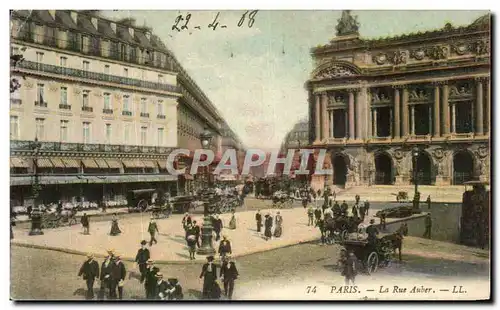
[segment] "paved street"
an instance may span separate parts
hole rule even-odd
[[[329,294],[331,286],[343,286],[343,280],[337,267],[339,249],[338,245],[322,246],[316,243],[305,244],[249,255],[236,260],[240,275],[236,285],[234,299],[358,299],[366,297],[375,298],[375,292],[366,292],[354,294]],[[374,275],[359,275],[357,281],[361,289],[379,289],[379,285],[398,285],[402,287],[428,285],[435,290],[444,289],[452,289],[454,285],[462,285],[470,294],[464,295],[447,292],[436,292],[446,298],[453,299],[463,297],[483,298],[488,296],[489,282],[489,252],[452,244],[409,237],[404,240],[403,264],[395,263],[389,268],[381,269]],[[84,257],[52,251],[13,246],[11,252],[11,296],[15,299],[66,299],[80,300],[84,299],[85,282],[76,276]],[[198,278],[201,268],[201,263],[190,265],[157,265],[167,277],[177,277],[182,285],[186,299],[200,299],[202,283]],[[134,278],[135,272],[132,268],[132,263],[125,262],[128,273],[132,272],[132,278],[127,277],[125,284],[125,298],[142,299],[144,294],[142,285]],[[409,297],[413,299],[432,299],[428,294],[416,294]],[[317,294],[306,294],[307,286],[316,286]],[[409,298],[405,295],[400,295],[401,299]],[[472,295],[473,290],[481,293]],[[382,300],[385,296],[376,296]],[[456,256],[450,253],[461,254]]]

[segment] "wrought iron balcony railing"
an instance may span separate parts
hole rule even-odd
[[[71,110],[71,105],[65,104],[59,104],[59,109],[66,110]]]
[[[102,110],[103,114],[113,114],[113,109],[104,109]]]
[[[157,89],[170,92],[179,93],[178,87],[174,85],[151,82],[135,79],[88,71],[85,70],[75,69],[29,61],[25,60],[18,64],[16,68],[31,70],[73,77],[82,78],[99,81],[107,82],[151,89]]]
[[[57,142],[40,142],[40,152],[52,151],[79,152],[91,152],[132,153],[155,154],[169,154],[172,148],[168,147],[151,146],[131,145],[98,144],[75,143]],[[11,151],[33,151],[34,141],[22,140],[10,140],[10,147]]]
[[[87,112],[93,112],[93,108],[92,107],[84,106],[82,107],[82,111]]]
[[[140,116],[145,118],[149,118],[149,113],[145,113],[141,112],[140,115]]]
[[[48,104],[47,102],[35,101],[35,106],[40,107],[42,107],[47,108]]]
[[[122,115],[127,116],[132,116],[132,112],[130,111],[122,111]]]
[[[167,117],[165,115],[159,114],[157,116],[158,119],[164,119]]]

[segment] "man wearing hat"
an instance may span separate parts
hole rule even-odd
[[[115,251],[112,249],[108,249],[107,251],[108,255],[105,259],[101,265],[100,281],[101,283],[100,284],[99,299],[104,299],[105,293],[106,290],[110,290],[111,278],[111,270],[114,257],[113,252]],[[111,297],[109,294],[107,298]]]
[[[155,237],[156,232],[160,233],[159,232],[157,224],[152,216],[148,227],[148,231],[151,237],[149,243],[151,247],[153,245],[153,241],[156,245],[157,241]]]
[[[182,220],[182,225],[184,229],[188,224],[191,224],[192,220],[188,212],[186,212]]]
[[[153,288],[152,299],[159,300],[166,300],[168,297],[168,291],[167,293],[168,287],[168,283],[163,280],[163,275],[161,272],[157,272],[155,276],[156,278],[155,284]]]
[[[347,258],[343,267],[343,272],[342,272],[345,278],[345,285],[355,285],[355,278],[357,274],[357,267],[358,261],[355,255],[351,250],[348,254]]]
[[[220,234],[223,227],[223,224],[221,219],[220,219],[218,214],[215,214],[214,218],[213,216],[212,224],[214,231],[216,235],[215,241],[219,241],[220,239]]]
[[[168,287],[167,291],[169,300],[182,300],[183,298],[183,292],[182,287],[176,278],[169,278],[167,282],[168,283]]]
[[[217,266],[213,263],[214,259],[214,256],[207,256],[207,263],[203,264],[202,271],[199,278],[204,278],[203,287],[203,299],[219,299],[216,286],[217,286],[216,279],[217,281]]]
[[[368,236],[368,238],[367,239],[370,244],[375,245],[377,241],[377,236],[379,232],[377,228],[375,227],[375,223],[374,219],[371,219],[370,221],[370,225],[366,228],[366,232]]]
[[[94,292],[93,287],[95,279],[99,277],[99,267],[98,263],[94,259],[93,254],[88,254],[87,259],[82,265],[79,271],[78,276],[83,276],[83,280],[86,280],[87,288],[86,299],[94,299]]]
[[[267,241],[272,237],[272,233],[271,231],[273,224],[273,219],[269,212],[265,216],[265,224],[264,222],[265,229],[264,233],[266,242]]]
[[[221,267],[220,276],[223,282],[224,286],[224,293],[227,298],[231,300],[234,288],[234,282],[237,278],[239,274],[233,259],[232,256],[228,255],[226,261],[224,261]]]
[[[142,240],[141,243],[141,247],[138,251],[135,260],[139,268],[142,277],[146,270],[146,264],[150,257],[150,252],[148,248],[147,250],[146,244],[147,244],[146,240]]]
[[[224,260],[225,256],[229,254],[229,255],[232,254],[231,245],[230,241],[228,240],[226,235],[224,235],[219,245],[218,253],[219,253],[222,262]]]
[[[114,254],[115,258],[111,268],[110,294],[112,299],[116,299],[116,291],[118,288],[118,297],[121,301],[123,298],[123,288],[124,282],[126,275],[126,269],[124,264],[121,260],[120,254]]]
[[[140,282],[145,284],[146,298],[149,299],[155,299],[155,289],[157,278],[156,280],[156,275],[159,271],[159,269],[158,268],[154,266],[154,264],[153,260],[149,259],[148,259],[145,273],[141,276],[141,280]]]
[[[257,226],[257,232],[259,233],[261,232],[262,222],[262,215],[260,214],[260,210],[257,210],[257,212],[255,216],[255,218]]]

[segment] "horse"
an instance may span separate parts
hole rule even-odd
[[[398,251],[399,261],[402,261],[402,248],[403,240],[405,233],[404,229],[400,228],[395,232],[391,234],[385,236],[380,239],[380,243],[385,243],[391,250],[395,252],[396,248]]]

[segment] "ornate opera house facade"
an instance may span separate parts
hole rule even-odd
[[[368,40],[359,37],[357,20],[345,10],[337,28],[337,36],[329,44],[311,49],[315,67],[306,85],[309,95],[309,137],[311,146],[315,148],[327,148],[332,161],[333,175],[326,177],[326,183],[349,187],[372,184],[386,184],[405,185],[412,184],[415,164],[419,184],[434,185],[456,185],[471,180],[489,181],[490,152],[489,148],[491,92],[490,73],[490,15],[483,16],[466,27],[454,27],[449,24],[439,30],[382,39]]]

